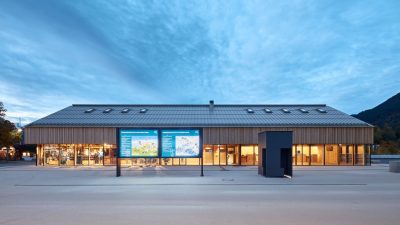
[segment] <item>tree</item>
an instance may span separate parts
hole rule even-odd
[[[2,147],[6,147],[7,149],[7,156],[8,158],[8,153],[9,147],[19,142],[20,138],[20,134],[18,134],[17,129],[13,123],[6,119],[5,118],[5,112],[7,111],[4,107],[3,103],[1,101],[0,103],[0,148]]]
[[[4,120],[5,114],[6,110],[7,111],[4,107],[3,102],[0,102],[0,118],[3,118]]]

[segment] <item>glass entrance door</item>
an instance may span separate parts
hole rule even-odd
[[[239,146],[232,145],[228,145],[227,148],[227,154],[228,152],[227,159],[227,164],[230,165],[239,165]]]
[[[219,165],[227,165],[227,155],[226,146],[224,145],[220,145],[219,149],[220,153],[220,161]]]

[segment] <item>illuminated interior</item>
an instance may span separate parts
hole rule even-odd
[[[53,166],[97,166],[116,165],[116,145],[110,145],[106,143],[102,145],[90,144],[52,144],[38,145],[37,151],[38,161],[38,165]],[[301,166],[324,165],[370,165],[370,157],[371,145],[337,144],[315,145],[298,144],[293,146],[292,151],[293,165]],[[229,145],[222,144],[218,145],[203,145],[203,165],[209,165],[224,166],[231,165],[254,166],[258,164],[258,145]],[[201,161],[200,158],[121,158],[121,165],[126,166],[155,166],[159,165],[166,166],[200,165]]]

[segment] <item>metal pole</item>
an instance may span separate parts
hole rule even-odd
[[[201,176],[204,176],[203,167],[203,155],[201,158]]]
[[[116,177],[120,177],[121,175],[121,162],[119,156],[117,155],[116,170]]]

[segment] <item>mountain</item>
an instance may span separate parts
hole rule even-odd
[[[386,124],[393,128],[400,127],[400,92],[379,105],[371,109],[363,111],[358,114],[354,115],[353,116],[368,123],[382,127]]]

